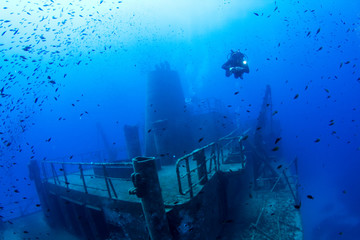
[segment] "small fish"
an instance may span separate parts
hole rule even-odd
[[[25,47],[21,50],[28,51],[31,49],[31,46],[27,46]]]
[[[320,138],[318,138],[313,142],[317,143],[320,142]]]
[[[317,51],[321,51],[323,49],[322,45]]]
[[[39,98],[35,98],[34,103],[37,103],[38,99]]]
[[[294,99],[297,99],[299,96],[299,94],[296,94],[294,97]]]
[[[279,149],[279,147],[277,146],[273,148],[272,151],[278,151]]]
[[[242,141],[243,140],[249,139],[247,138],[250,136],[246,135],[242,137]]]
[[[311,195],[307,195],[307,198],[313,200],[314,200],[314,197]]]
[[[275,110],[272,115],[274,116],[275,115],[279,112]]]
[[[275,140],[275,144],[276,144],[283,138],[280,137]]]
[[[199,144],[202,140],[203,141],[204,138],[201,138],[198,140]]]
[[[295,209],[300,209],[301,207],[301,202],[300,200],[299,204],[294,205]]]
[[[259,130],[263,127],[257,127],[256,130]]]
[[[324,90],[328,93],[331,92],[329,90],[325,88]]]
[[[308,84],[305,88],[306,91],[308,88]]]
[[[276,168],[279,169],[283,168],[282,167],[282,165],[280,165]]]
[[[147,133],[150,133],[152,130],[153,129],[148,129]]]
[[[254,15],[259,16],[259,14],[255,12],[254,11]]]
[[[44,141],[49,142],[51,141],[51,138],[48,139]]]
[[[236,95],[240,93],[238,91],[233,94]]]
[[[316,33],[316,34],[320,33],[321,28],[319,28]]]

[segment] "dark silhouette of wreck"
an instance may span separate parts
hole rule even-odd
[[[64,228],[83,239],[219,239],[303,239],[297,177],[297,159],[292,162],[281,160],[280,151],[274,151],[274,133],[279,131],[278,126],[274,128],[270,86],[266,87],[263,104],[256,123],[249,129],[242,129],[235,121],[237,116],[217,100],[194,100],[186,103],[177,71],[172,70],[165,62],[149,73],[147,90],[146,117],[144,133],[145,145],[141,146],[138,126],[123,126],[126,140],[129,159],[120,161],[95,152],[65,160],[36,162],[32,161],[29,166],[31,178],[35,183],[46,220],[53,227]]]

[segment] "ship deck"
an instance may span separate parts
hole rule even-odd
[[[158,172],[159,181],[165,206],[170,207],[175,205],[184,203],[190,199],[189,194],[183,195],[179,194],[179,189],[175,165],[171,165],[167,166],[163,166]],[[95,176],[93,168],[83,170],[83,174],[88,194],[89,194],[101,197],[109,198],[109,193],[105,179],[106,178]],[[128,190],[134,187],[131,179],[118,178],[108,177],[111,181],[117,196],[115,197],[114,192],[110,190],[113,199],[131,202],[140,202],[140,198],[135,195],[130,195]],[[65,176],[57,176],[58,181],[54,178],[48,178],[47,182],[51,184],[55,184],[61,187],[76,191],[85,193],[83,181],[79,172],[74,172]],[[241,163],[233,163],[231,164],[225,164],[221,165],[221,171],[226,172],[235,172],[243,170]],[[199,184],[194,184],[193,189],[194,197],[200,192],[203,186]],[[183,191],[188,190],[187,179],[186,177],[181,180]],[[193,184],[199,182],[198,178],[195,174],[191,174],[191,180]],[[181,174],[185,174],[185,165],[179,168]],[[193,162],[189,164],[192,170],[196,167],[196,163]]]

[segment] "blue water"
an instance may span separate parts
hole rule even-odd
[[[302,199],[302,210],[305,239],[358,239],[360,235],[360,193],[359,189],[360,155],[360,74],[359,70],[360,44],[360,2],[348,0],[340,1],[328,0],[312,1],[308,0],[252,1],[211,0],[207,1],[119,1],[61,0],[42,1],[0,0],[0,81],[1,97],[0,192],[0,214],[5,221],[39,209],[35,188],[28,175],[27,165],[31,159],[41,160],[73,155],[105,148],[97,124],[100,124],[111,147],[124,148],[123,124],[144,126],[146,74],[162,61],[168,61],[173,69],[179,72],[186,97],[217,98],[238,108],[243,120],[257,118],[266,85],[271,84],[274,110],[279,112],[273,117],[281,123],[282,152],[289,161],[298,156]],[[225,77],[222,65],[231,49],[239,49],[247,55],[250,71],[243,80]]]

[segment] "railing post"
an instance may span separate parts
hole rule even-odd
[[[222,155],[222,147],[220,143],[217,143],[217,159],[216,163],[218,172],[220,169],[220,160],[223,156]]]
[[[178,160],[176,164],[176,170],[177,178],[178,182],[179,192],[181,195],[186,195],[184,194],[183,193],[181,183],[181,176],[179,167],[180,161]]]
[[[110,195],[110,190],[109,186],[111,187],[111,191],[112,190],[115,197],[115,198],[119,198],[117,196],[117,194],[113,185],[111,178],[109,178],[106,167],[107,166],[103,165],[103,169],[104,175],[106,179],[108,189],[109,193],[110,196],[111,194]],[[110,197],[111,199],[111,196]]]
[[[101,165],[103,166],[103,169],[104,177],[107,189],[109,197],[110,198],[112,198],[111,193],[109,186],[108,179],[107,178],[107,174],[105,165]]]
[[[149,231],[150,236],[152,240],[171,240],[172,238],[169,228],[168,221],[166,216],[164,204],[157,172],[155,158],[141,157],[137,157],[133,159],[134,174],[133,172],[132,176],[132,180],[135,188],[129,190],[129,194],[136,194],[141,200],[143,210],[146,222],[147,227]]]
[[[193,198],[193,191],[192,186],[191,175],[189,163],[189,159],[187,156],[185,159],[187,176],[189,188],[190,198]]]
[[[83,173],[83,169],[81,164],[79,164],[79,168],[81,177],[83,184],[85,193],[88,194],[87,188],[85,180]]]
[[[108,178],[108,181],[111,188],[116,199],[117,198],[118,198],[117,194],[112,182],[111,178]]]
[[[54,166],[52,162],[51,164],[51,167],[53,175],[54,180],[54,184],[57,184],[56,181],[60,184],[60,181],[59,180]]]
[[[208,181],[206,165],[206,161],[204,149],[200,149],[202,150],[195,152],[194,156],[193,154],[193,159],[195,160],[197,164],[197,169],[199,182],[202,186],[203,185]]]
[[[283,170],[283,174],[288,185],[290,189],[292,195],[294,199],[295,204],[297,204],[297,199],[292,188],[290,183],[286,174],[286,172],[287,171]]]
[[[65,184],[67,188],[68,190],[69,188],[69,181],[68,183],[66,172],[64,163],[62,163],[62,167],[65,183]]]
[[[244,154],[245,148],[243,143],[243,139],[241,136],[239,141],[240,149],[240,154],[242,167],[244,170],[245,166],[245,162],[246,158],[245,152]]]
[[[215,171],[216,172],[219,170],[217,165],[217,161],[216,148],[216,146],[217,148],[216,143],[214,143],[211,148],[211,156],[210,163],[209,172],[211,172],[212,164],[213,162]]]

